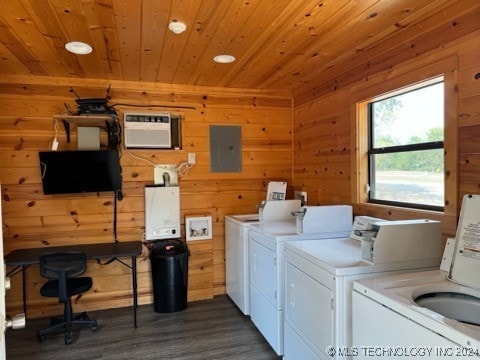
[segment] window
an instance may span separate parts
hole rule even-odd
[[[458,128],[459,114],[458,109],[459,99],[458,56],[452,55],[433,61],[431,57],[417,58],[412,62],[401,63],[385,72],[380,72],[369,77],[367,81],[358,84],[351,90],[352,150],[352,203],[356,212],[387,219],[428,218],[440,220],[447,224],[454,224],[457,218],[459,188],[458,183]],[[443,167],[436,176],[443,182],[443,190],[441,184],[436,185],[443,202],[424,201],[424,197],[436,187],[432,181],[426,187],[424,183],[419,184],[422,190],[426,188],[429,191],[418,191],[410,198],[406,197],[398,198],[401,193],[394,193],[395,198],[384,198],[377,188],[383,180],[378,178],[381,169],[375,169],[375,161],[379,158],[393,158],[401,155],[393,154],[400,148],[388,147],[393,153],[378,154],[370,154],[371,150],[376,151],[387,146],[379,146],[380,136],[385,134],[377,132],[377,140],[370,124],[375,117],[370,110],[377,102],[410,93],[421,99],[422,88],[426,91],[435,87],[439,89],[438,101],[427,101],[436,109],[410,117],[415,120],[413,124],[403,126],[411,132],[404,137],[408,140],[409,136],[424,136],[427,130],[422,128],[433,116],[435,110],[440,112],[436,120],[443,129],[443,148],[429,149],[433,153],[443,154]],[[387,127],[380,130],[393,138],[404,139],[400,134],[401,128],[396,128],[393,119]],[[387,179],[391,184],[406,184],[406,179]],[[413,152],[424,153],[423,145],[417,145],[419,149],[409,148]],[[436,168],[429,171],[420,174],[436,174]],[[410,145],[407,140],[398,144],[399,146]],[[438,141],[436,137],[434,141],[425,141],[426,144]],[[404,106],[405,110],[411,107],[409,103]],[[426,102],[422,102],[420,106],[422,110]],[[413,174],[415,166],[409,170]],[[394,192],[400,188],[393,186]]]
[[[444,157],[444,85],[443,78],[437,78],[426,83],[384,96],[380,99],[376,99],[368,103],[369,136],[368,151],[368,202],[373,203],[443,211],[445,202]]]

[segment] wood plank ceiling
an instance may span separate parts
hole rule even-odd
[[[2,0],[0,16],[0,75],[26,75],[124,80],[207,86],[289,91],[294,94],[300,94],[324,87],[333,86],[342,79],[368,76],[368,68],[364,64],[388,62],[388,57],[403,52],[414,51],[414,39],[453,27],[469,29],[472,15],[479,16],[480,0],[214,0]],[[92,45],[94,50],[91,54],[79,56],[68,53],[63,46],[68,41],[83,41]],[[188,29],[178,36],[167,29],[168,23],[174,19],[185,23]],[[225,53],[233,55],[238,59],[233,64],[217,64],[211,59],[216,55]],[[433,41],[432,47],[442,45]]]

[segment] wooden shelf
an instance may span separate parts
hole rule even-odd
[[[56,120],[61,120],[64,126],[67,137],[67,143],[70,143],[70,124],[75,124],[78,128],[78,126],[87,125],[92,126],[94,125],[105,129],[108,133],[109,139],[113,136],[113,132],[118,132],[119,127],[118,122],[118,117],[114,114],[93,114],[89,115],[55,115],[52,117]]]
[[[111,115],[98,115],[55,115],[53,118],[57,120],[61,120],[64,122],[66,121],[70,123],[81,124],[92,124],[99,123],[107,121],[108,122],[117,121],[117,116],[113,114]]]

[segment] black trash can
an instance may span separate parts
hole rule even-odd
[[[177,312],[185,309],[187,305],[188,264],[189,251],[186,243],[176,239],[167,239],[155,242],[152,246],[150,251],[151,267],[153,284],[154,306],[155,312],[162,313]]]

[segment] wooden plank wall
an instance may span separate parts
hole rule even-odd
[[[368,89],[368,83],[373,78],[387,78],[399,68],[413,66],[420,58],[403,63],[399,63],[387,71],[375,71],[371,68],[368,76],[352,85],[338,89],[327,94],[315,97],[294,107],[294,181],[295,189],[307,191],[310,205],[334,203],[352,203],[351,165],[354,161],[351,137],[351,126],[355,113],[354,88]],[[477,31],[442,46],[438,49],[425,54],[421,58],[432,62],[452,57],[458,59],[458,139],[455,144],[458,148],[458,208],[465,193],[480,193],[480,148],[478,140],[480,136],[480,32]],[[400,218],[425,217],[425,213],[402,211],[391,207],[354,205],[355,212],[386,218]],[[442,220],[444,236],[455,236],[456,216],[429,215],[427,216]],[[379,95],[373,93],[369,96]]]
[[[144,185],[153,183],[153,166],[133,155],[145,158],[157,164],[179,164],[187,160],[187,152],[196,153],[196,165],[180,180],[182,225],[185,215],[212,215],[214,239],[190,242],[189,301],[209,298],[225,292],[224,247],[224,215],[229,214],[253,213],[257,211],[255,207],[264,198],[268,181],[277,180],[292,182],[292,115],[291,96],[285,93],[176,86],[128,82],[53,78],[1,76],[0,81],[0,178],[2,185],[2,197],[5,253],[21,248],[44,247],[64,244],[113,242],[113,195],[109,193],[70,195],[42,195],[38,151],[47,151],[54,136],[53,116],[65,113],[64,102],[75,109],[74,96],[69,90],[71,85],[83,97],[103,97],[108,84],[112,85],[110,103],[123,104],[116,107],[120,116],[126,111],[169,111],[182,116],[182,132],[183,150],[123,150],[121,159],[124,199],[118,203],[118,236],[120,241],[141,240],[144,229]],[[91,261],[88,272],[94,279],[94,289],[77,301],[77,309],[97,309],[131,305],[131,283],[129,269],[116,262],[105,267]],[[240,125],[242,133],[242,171],[238,173],[210,173],[209,128],[211,124]],[[61,311],[55,301],[43,299],[37,293],[43,281],[38,274],[38,268],[34,267],[28,270],[28,316],[39,316]],[[138,262],[139,280],[139,300],[141,304],[152,303],[149,252],[145,248]],[[21,291],[20,276],[13,278],[12,290],[8,291],[7,306],[12,314],[19,312],[21,305]],[[59,150],[76,147],[76,134],[72,132],[72,143],[68,146],[62,126],[58,130]]]

